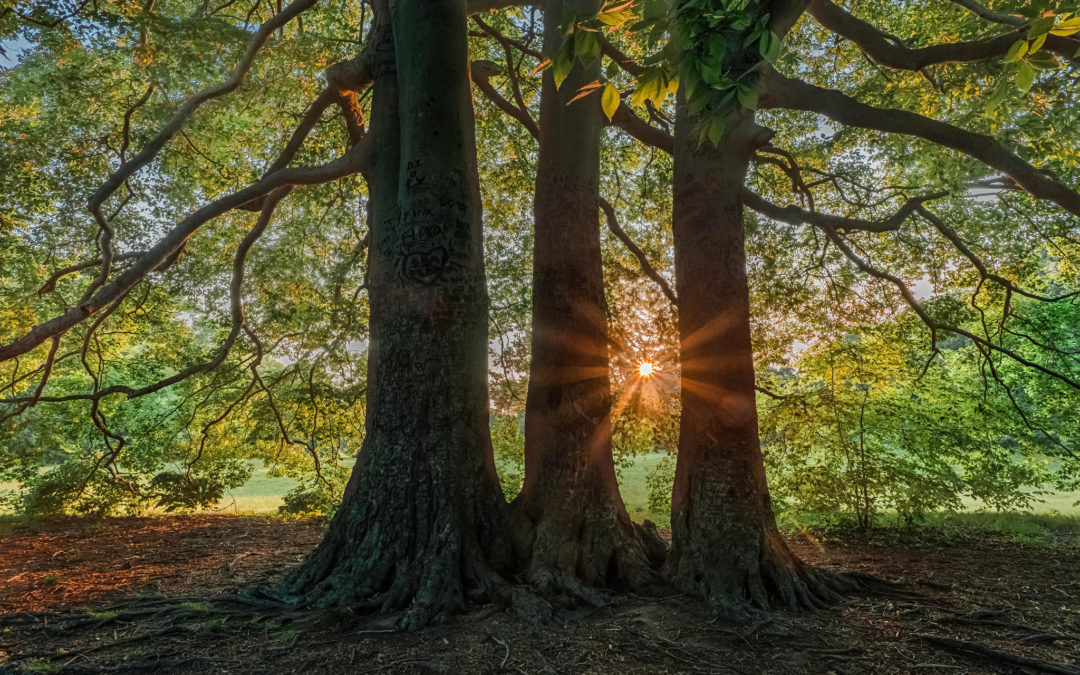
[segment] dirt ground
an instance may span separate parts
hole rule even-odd
[[[898,585],[869,587],[830,610],[809,614],[773,613],[743,627],[710,621],[694,600],[676,595],[660,598],[616,597],[599,609],[559,609],[552,625],[532,626],[495,607],[480,607],[450,623],[418,633],[396,633],[376,619],[359,618],[348,628],[330,628],[230,601],[243,587],[275,581],[317,544],[323,527],[318,522],[286,522],[260,517],[199,515],[176,517],[57,521],[15,529],[0,537],[0,672],[351,673],[682,673],[1080,673],[1080,534],[1064,534],[1050,546],[1031,547],[984,535],[946,539],[925,534],[902,545],[871,545],[855,539],[816,541],[806,534],[793,538],[795,551],[814,565],[884,578]]]

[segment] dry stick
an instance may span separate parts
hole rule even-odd
[[[900,109],[875,108],[837,91],[823,88],[770,71],[762,76],[764,82],[762,106],[815,112],[846,125],[922,138],[938,145],[962,152],[1007,175],[1035,197],[1052,201],[1075,215],[1080,215],[1080,194],[1028,163],[990,136],[974,133],[955,126]]]
[[[263,24],[248,43],[244,53],[228,78],[222,83],[202,90],[184,101],[162,129],[129,161],[124,161],[121,165],[89,199],[88,208],[95,218],[101,233],[102,264],[98,275],[87,290],[79,304],[87,303],[96,290],[105,284],[110,274],[113,259],[112,242],[115,232],[101,210],[103,203],[113,193],[133,174],[152,160],[170,138],[180,130],[188,118],[202,103],[235,90],[243,80],[254,61],[255,57],[272,33],[315,4],[319,0],[297,0]]]

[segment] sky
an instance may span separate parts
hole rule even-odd
[[[3,51],[0,55],[0,69],[9,69],[17,65],[22,56],[22,52],[30,47],[30,43],[21,38],[17,38],[12,40],[0,40],[0,47]]]

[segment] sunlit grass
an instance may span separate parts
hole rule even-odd
[[[1022,513],[996,513],[971,500],[964,503],[969,512],[954,514],[929,514],[927,522],[941,522],[969,523],[973,527],[990,530],[997,528],[1004,530],[1021,527],[1015,524],[1027,519],[1037,523],[1044,522],[1037,517],[1044,516],[1053,519],[1057,515],[1066,527],[1073,526],[1080,528],[1080,508],[1074,505],[1080,498],[1080,492],[1047,494],[1041,497]],[[224,499],[210,512],[244,515],[276,514],[285,494],[298,484],[294,479],[286,477],[271,477],[269,468],[257,461],[252,476],[245,485],[227,492]],[[650,510],[646,485],[646,474],[665,456],[662,452],[629,458],[620,464],[619,481],[624,502],[631,517],[638,522],[648,519],[660,526],[668,526],[670,521],[667,513],[654,513]],[[17,484],[0,482],[0,491],[17,489]],[[11,512],[0,510],[0,516]]]

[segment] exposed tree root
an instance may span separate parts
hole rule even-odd
[[[595,504],[583,518],[581,514],[561,512],[558,517],[544,518],[534,526],[531,553],[524,578],[534,590],[546,597],[563,596],[574,602],[595,606],[606,604],[603,593],[607,591],[655,592],[662,581],[658,571],[663,562],[667,547],[651,522],[636,525],[623,513],[621,518],[611,504]]]
[[[802,611],[823,609],[840,601],[842,593],[854,591],[858,586],[855,581],[837,573],[808,566],[793,555],[774,526],[765,528],[765,533],[738,542],[714,536],[702,536],[673,548],[665,569],[669,579],[678,588],[703,600],[717,618],[745,623],[757,612],[784,609]]]
[[[1080,675],[1080,668],[1065,663],[1054,663],[1029,657],[1007,653],[993,649],[981,643],[925,634],[915,636],[919,639],[952,652],[996,664],[1006,664],[1058,675]]]
[[[395,623],[399,629],[413,630],[444,621],[471,603],[494,603],[504,606],[525,607],[529,602],[514,590],[507,578],[518,560],[508,525],[509,510],[485,480],[456,486],[424,484],[416,492],[392,489],[383,497],[378,486],[398,483],[394,480],[365,482],[363,471],[353,475],[358,485],[346,498],[319,547],[280,586],[248,595],[252,601],[277,601],[287,606],[335,615],[341,623],[350,623],[352,615],[374,613],[401,614]]]

